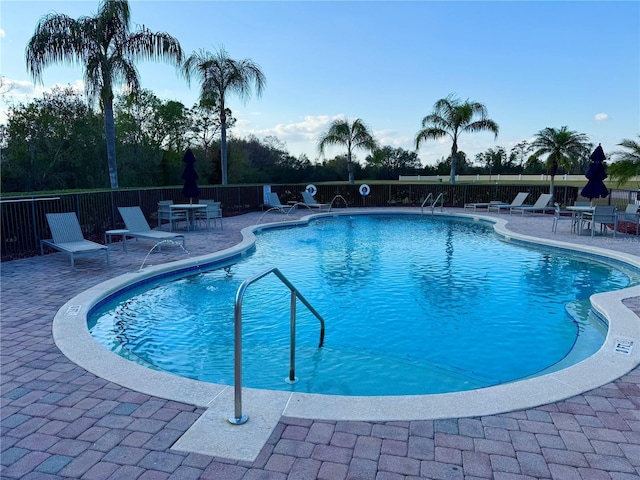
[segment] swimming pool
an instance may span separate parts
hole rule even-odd
[[[589,296],[595,292],[620,289],[638,282],[637,275],[622,268],[614,269],[592,259],[568,255],[558,250],[530,248],[498,241],[488,223],[442,217],[360,215],[352,217],[325,217],[312,222],[309,227],[267,230],[258,236],[254,253],[231,267],[180,279],[126,290],[126,298],[112,298],[95,308],[90,320],[92,334],[115,352],[185,376],[215,383],[232,384],[233,374],[232,346],[233,298],[240,282],[268,266],[277,265],[328,322],[325,348],[317,349],[317,321],[300,308],[296,360],[298,383],[291,385],[284,381],[288,367],[288,291],[272,279],[250,288],[244,309],[244,374],[246,386],[262,388],[347,395],[389,395],[435,393],[473,389],[500,384],[559,368],[590,355],[603,343],[604,327],[590,311]]]

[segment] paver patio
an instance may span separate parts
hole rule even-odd
[[[109,278],[139,269],[152,244],[131,241],[125,253],[118,242],[112,246],[110,267],[98,258],[78,260],[76,271],[71,271],[66,255],[55,254],[6,262],[1,265],[1,436],[0,479],[243,479],[328,479],[366,479],[387,480],[410,479],[602,479],[623,480],[640,478],[640,366],[614,382],[572,398],[535,408],[484,417],[390,422],[325,421],[282,418],[254,463],[176,451],[170,448],[204,412],[202,408],[145,395],[99,378],[66,359],[54,344],[50,328],[56,311],[74,295]],[[551,216],[510,217],[508,227],[516,232],[599,247],[640,255],[640,240],[631,236],[584,238],[566,231],[551,234]],[[231,246],[240,241],[240,228],[257,223],[261,212],[226,218],[223,229],[187,233],[189,255],[199,255]],[[184,258],[181,248],[163,248],[161,253],[153,253],[146,262],[156,264]],[[640,296],[626,299],[624,304],[640,317]],[[283,219],[283,214],[271,213],[261,222]],[[301,210],[292,214],[298,217],[309,213]]]

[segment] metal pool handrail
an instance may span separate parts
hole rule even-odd
[[[300,299],[310,312],[320,320],[320,338],[318,348],[322,347],[324,342],[325,322],[320,315],[284,275],[276,267],[272,267],[244,281],[237,290],[235,302],[234,318],[234,416],[227,419],[231,424],[240,425],[247,422],[248,416],[242,414],[242,301],[247,288],[253,283],[269,274],[273,273],[288,287],[291,292],[290,350],[290,365],[288,381],[292,383],[296,381],[295,374],[295,335],[296,313],[296,298]]]
[[[430,204],[431,211],[432,215],[434,213],[434,209],[438,201],[439,200],[440,200],[441,210],[442,212],[443,208],[444,204],[443,205],[444,199],[444,192],[441,192],[435,200]],[[423,202],[421,206],[421,214],[423,214],[424,207],[427,202],[431,197],[432,199],[432,193],[429,193]]]

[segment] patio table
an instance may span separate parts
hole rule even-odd
[[[577,231],[578,235],[582,235],[582,223],[585,218],[589,218],[593,213],[596,207],[590,206],[586,206],[579,205],[581,206],[569,206],[565,209],[571,211],[575,217],[578,226]]]
[[[131,232],[127,229],[114,229],[105,231],[105,245],[112,245],[112,236],[121,236],[123,249],[126,253],[127,249],[126,243],[127,235]]]
[[[186,215],[187,221],[187,231],[189,231],[191,226],[195,231],[195,212],[198,210],[206,209],[206,204],[171,204],[169,208],[173,211],[184,211]]]

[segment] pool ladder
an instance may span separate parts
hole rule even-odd
[[[320,315],[284,275],[276,267],[272,267],[242,282],[236,294],[234,313],[234,416],[227,419],[232,425],[240,425],[247,422],[248,416],[242,414],[242,303],[245,292],[250,285],[271,273],[275,274],[291,291],[290,315],[290,364],[288,382],[292,383],[296,382],[295,373],[295,337],[296,315],[296,299],[298,298],[320,322],[320,338],[318,348],[322,347],[324,342],[325,322]]]
[[[438,201],[440,201],[440,211],[443,212],[444,192],[441,192],[435,200],[429,205],[431,209],[431,213],[433,216],[435,206],[437,205]],[[425,213],[424,212],[424,207],[427,202],[431,199],[433,198],[433,194],[429,193],[423,202],[421,206],[421,214]]]

